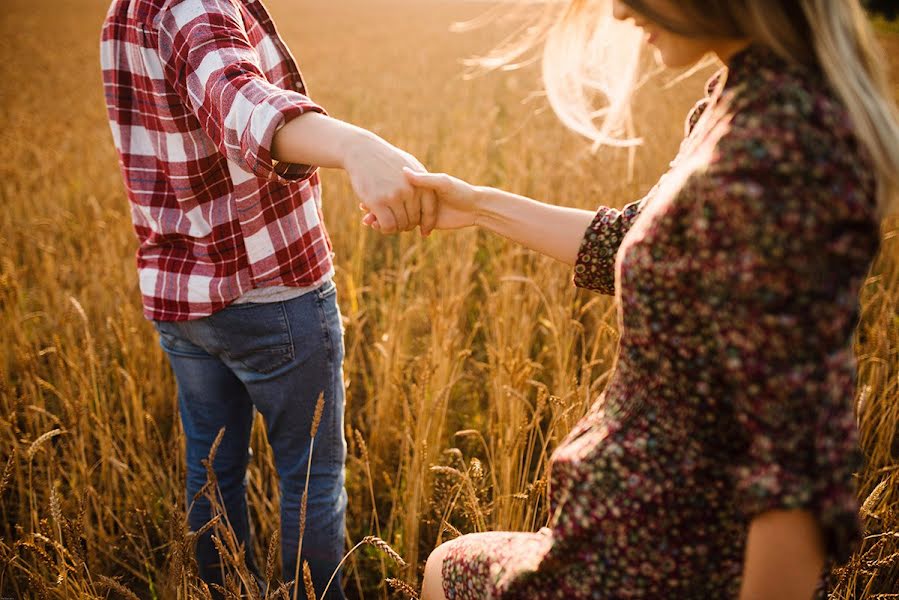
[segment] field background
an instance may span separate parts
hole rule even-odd
[[[154,332],[141,315],[134,260],[135,241],[105,115],[98,61],[98,32],[108,2],[104,0],[3,0],[0,28],[0,405],[0,596],[62,598],[201,598],[192,577],[182,503],[183,457],[174,383]],[[383,577],[398,577],[416,586],[427,554],[438,541],[466,532],[497,528],[534,529],[545,523],[545,458],[605,384],[617,339],[609,299],[575,291],[568,269],[477,232],[383,238],[362,228],[345,175],[326,172],[325,214],[337,253],[339,296],[346,323],[349,543],[371,534],[385,539],[410,563],[405,570],[369,546],[351,555],[345,582],[350,597],[388,597]],[[539,94],[535,69],[465,80],[460,59],[488,50],[511,30],[508,23],[465,34],[449,32],[450,23],[480,15],[487,4],[436,0],[268,0],[276,21],[303,70],[313,96],[335,116],[371,129],[420,157],[427,167],[558,203],[592,208],[601,203],[619,206],[644,194],[674,155],[687,109],[701,92],[706,71],[674,87],[659,102],[657,85],[649,87],[638,101],[638,126],[647,139],[629,180],[626,155],[608,150],[591,156],[585,143],[561,128]],[[834,598],[894,598],[899,586],[899,313],[899,222],[885,222],[883,252],[862,292],[863,319],[859,331],[859,416],[868,463],[859,480],[868,539],[849,567],[836,572]],[[276,478],[261,426],[257,423],[249,482],[258,558],[264,565],[277,521]],[[882,38],[893,58],[899,53],[899,36],[884,29]]]

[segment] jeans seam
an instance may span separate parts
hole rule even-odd
[[[291,321],[287,311],[286,302],[282,302],[279,303],[287,334],[289,346],[289,361],[295,360],[296,356],[295,342],[290,321]]]
[[[216,358],[204,348],[195,343],[184,334],[181,327],[177,327],[178,333],[165,332],[157,323],[156,328],[160,343],[160,347],[168,354],[181,357],[198,359],[205,358]],[[198,349],[200,352],[193,352],[177,348],[179,342],[183,344],[188,344]]]
[[[172,348],[164,343],[159,344],[163,350],[169,355],[198,360],[215,359],[217,358],[207,353],[201,354],[187,352]]]
[[[320,296],[317,302],[317,306],[319,314],[322,333],[324,335],[327,352],[327,356],[329,367],[333,366],[334,353],[330,330],[328,326],[328,321],[326,312],[324,306],[325,298]]]
[[[282,301],[279,307],[283,325],[286,330],[288,335],[287,354],[287,358],[278,362],[275,366],[262,370],[253,367],[242,359],[235,359],[229,351],[228,346],[223,343],[219,331],[219,327],[213,322],[209,321],[209,327],[220,349],[220,354],[224,356],[229,360],[238,363],[251,372],[261,375],[267,375],[295,359],[295,350],[292,336],[289,324],[289,319]]]
[[[325,390],[323,390],[326,400],[331,400],[331,435],[336,427],[335,419],[338,411],[337,402],[337,394],[334,385],[335,374],[334,376],[335,364],[333,342],[324,303],[328,300],[323,296],[319,296],[316,302],[319,314],[321,329],[326,348],[327,368],[329,373]],[[328,459],[329,465],[333,465],[338,459],[333,438],[327,445],[329,454]],[[341,431],[338,435],[342,435]]]
[[[223,355],[228,358],[231,358],[221,337],[218,328],[212,320],[210,319],[207,323],[209,329],[216,343],[218,351],[217,356]]]

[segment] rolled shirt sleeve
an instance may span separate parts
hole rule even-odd
[[[205,132],[223,155],[246,171],[266,180],[288,182],[308,178],[315,170],[314,166],[306,165],[276,164],[271,155],[272,140],[278,129],[293,118],[308,112],[325,113],[323,109],[302,93],[277,87],[266,79],[258,52],[250,42],[238,4],[235,0],[179,0],[161,12],[157,22],[159,51],[167,78],[186,106],[190,107]]]

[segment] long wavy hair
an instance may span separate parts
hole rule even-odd
[[[630,7],[669,30],[685,36],[747,39],[766,46],[788,61],[797,62],[820,69],[847,110],[859,141],[871,158],[877,175],[879,208],[883,216],[896,211],[899,192],[899,112],[891,92],[886,59],[859,0],[678,0],[676,20],[654,11],[652,0],[624,0]],[[641,32],[636,27],[612,19],[612,0],[571,0],[563,4],[549,3],[540,17],[488,55],[473,63],[489,69],[504,68],[520,63],[530,50],[542,46],[542,74],[549,102],[564,124],[594,142],[595,146],[633,147],[640,144],[631,117],[632,94],[652,73],[652,64]]]

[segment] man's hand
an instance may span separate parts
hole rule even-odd
[[[414,188],[403,173],[404,168],[417,172],[427,172],[423,165],[411,155],[395,147],[373,134],[366,132],[351,141],[346,150],[344,167],[350,177],[353,188],[359,198],[364,209],[376,217],[382,233],[393,233],[399,231],[408,231],[420,225],[422,234],[427,236],[434,227],[436,216],[436,200],[432,191]]]
[[[584,233],[595,217],[594,211],[570,208],[536,201],[522,196],[487,187],[473,186],[457,178],[444,174],[416,173],[406,168],[405,173],[410,183],[418,190],[428,190],[436,194],[437,202],[436,229],[456,229],[473,226],[489,231],[569,265],[576,264]],[[362,219],[362,223],[378,230],[380,225],[375,215],[369,212]]]
[[[403,167],[418,172],[427,172],[421,163],[412,156],[390,144],[376,135],[358,127],[318,113],[306,113],[295,118],[281,127],[274,135],[272,143],[272,158],[279,161],[320,166],[324,168],[342,168],[349,174],[353,188],[367,211],[377,216],[384,234],[410,230],[420,225],[423,236],[429,234],[434,227],[436,218],[436,200],[433,192],[426,189],[416,190],[403,174]]]
[[[478,210],[477,203],[478,193],[477,189],[466,182],[446,174],[431,174],[421,170],[417,170],[406,167],[403,171],[408,182],[413,185],[417,192],[423,194],[430,194],[436,199],[437,209],[431,229],[457,229],[475,225]],[[383,230],[383,224],[377,214],[370,210],[365,206],[360,205],[361,210],[368,212],[363,219],[363,224],[367,225],[379,230]],[[423,226],[422,233],[426,234]]]

